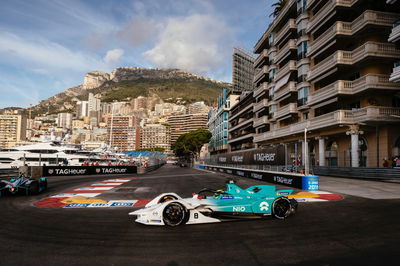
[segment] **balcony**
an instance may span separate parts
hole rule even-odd
[[[400,22],[398,22],[393,25],[392,31],[389,37],[388,41],[391,42],[395,42],[400,41]]]
[[[250,138],[253,138],[254,137],[254,133],[248,132],[250,133],[246,133],[242,135],[240,135],[236,137],[231,137],[228,141],[229,144],[240,141]]]
[[[272,25],[271,26],[272,29],[274,29],[274,27],[280,23],[280,22],[284,17],[293,5],[296,5],[296,0],[288,0],[281,11],[280,11],[279,15],[275,18]]]
[[[296,88],[296,82],[289,82],[282,88],[277,91],[276,90],[274,94],[274,98],[277,102],[286,96],[290,96],[290,94],[297,91]]]
[[[293,60],[290,60],[285,66],[278,70],[276,75],[275,78],[276,83],[278,83],[280,79],[287,75],[291,71],[296,71],[297,69],[297,61]]]
[[[255,68],[259,67],[260,63],[262,63],[263,60],[267,58],[268,58],[268,49],[264,49],[260,55],[258,56],[254,62],[254,66]]]
[[[328,0],[326,4],[311,18],[308,24],[307,31],[308,33],[313,32],[323,25],[324,24],[323,20],[326,20],[330,18],[332,13],[336,13],[336,7],[340,6],[343,7],[350,7],[354,5],[359,0]],[[309,3],[308,6],[309,6],[313,3]]]
[[[360,16],[352,22],[345,22],[339,21],[337,22],[320,36],[320,37],[312,42],[309,46],[307,56],[315,56],[322,52],[332,44],[333,39],[338,35],[352,36],[359,31],[369,24],[373,25],[391,27],[392,23],[397,19],[398,15],[393,13],[387,13],[367,10]],[[400,28],[399,33],[400,35]]]
[[[282,61],[288,56],[290,55],[290,50],[297,50],[296,41],[297,40],[291,39],[283,48],[278,51],[274,59],[274,61],[277,65],[278,64]]]
[[[312,81],[319,77],[333,68],[337,65],[352,65],[370,56],[376,57],[387,58],[400,58],[400,49],[397,49],[395,45],[391,44],[384,43],[370,42],[366,42],[365,44],[359,47],[352,51],[345,51],[339,50],[316,65],[311,68],[308,74],[308,80]]]
[[[275,37],[274,44],[275,45],[279,44],[280,41],[293,29],[297,29],[296,20],[294,19],[289,19],[285,26],[277,33]]]
[[[295,134],[302,134],[304,131],[305,126],[310,130],[313,130],[325,128],[333,126],[357,124],[361,122],[367,123],[368,122],[375,122],[379,121],[383,122],[400,121],[400,108],[371,106],[356,110],[339,110],[313,118],[313,119],[294,124],[271,131],[259,134],[254,137],[254,141],[255,143],[288,136]]]
[[[358,79],[353,81],[338,80],[334,83],[316,91],[309,95],[308,100],[308,104],[311,106],[337,96],[340,95],[352,95],[371,89],[394,90],[398,90],[398,84],[389,81],[389,76],[387,75],[368,74]]]
[[[256,112],[261,109],[268,106],[268,100],[266,99],[264,99],[259,102],[254,104],[253,107],[253,112]]]
[[[254,79],[254,83],[257,83],[262,80],[265,76],[266,75],[267,75],[269,70],[269,66],[266,65],[264,66],[255,74]]]
[[[232,132],[243,127],[249,125],[247,124],[253,123],[253,118],[247,119],[243,119],[245,118],[241,119],[240,119],[238,124],[236,126],[230,127],[229,128],[229,132]]]
[[[297,103],[290,103],[285,106],[278,109],[276,112],[275,118],[278,119],[285,117],[291,114],[297,114]]]
[[[241,107],[239,111],[237,113],[230,115],[229,120],[230,121],[231,121],[239,117],[246,112],[250,111],[251,109],[252,111],[252,105],[251,103],[245,106],[246,107]]]
[[[254,98],[256,98],[265,91],[268,90],[268,84],[267,82],[263,82],[260,86],[255,89],[257,90],[254,90],[253,95]]]
[[[268,117],[269,116],[263,116],[259,118],[255,118],[254,120],[253,127],[256,128],[260,126],[268,123],[269,122]]]
[[[400,65],[394,68],[389,80],[393,82],[399,83],[400,81]]]

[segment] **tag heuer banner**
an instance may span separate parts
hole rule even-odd
[[[58,176],[81,175],[92,175],[113,174],[128,174],[137,173],[137,166],[43,166],[43,176]]]
[[[285,165],[285,155],[284,146],[278,146],[271,148],[265,148],[247,151],[241,151],[223,154],[211,158],[216,159],[217,164],[236,164],[251,165],[255,164],[260,165]]]

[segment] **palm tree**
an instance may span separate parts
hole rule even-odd
[[[279,0],[273,4],[272,3],[272,7],[275,7],[274,11],[269,15],[273,17],[274,17],[278,16],[281,11],[285,5],[287,1],[288,0]]]

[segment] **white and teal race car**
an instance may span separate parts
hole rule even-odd
[[[199,193],[193,194],[193,198],[182,198],[175,193],[164,193],[151,200],[144,208],[128,213],[136,217],[136,222],[148,225],[161,225],[176,226],[186,224],[192,224],[211,223],[231,220],[235,218],[248,218],[272,216],[279,219],[284,219],[295,212],[297,208],[297,201],[294,199],[288,199],[286,196],[292,194],[293,189],[281,190],[276,190],[275,185],[258,185],[252,186],[246,189],[241,188],[232,182],[226,183],[226,190],[203,189]]]

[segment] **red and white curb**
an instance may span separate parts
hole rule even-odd
[[[106,201],[95,197],[101,194],[132,180],[136,179],[138,178],[120,178],[116,179],[110,179],[98,182],[84,187],[78,188],[54,195],[36,202],[35,206],[39,207],[68,208],[87,208],[122,207],[142,207],[147,204],[148,200],[112,200]]]
[[[288,196],[289,198],[293,198],[297,200],[299,202],[322,202],[333,201],[342,200],[344,197],[342,195],[324,191],[302,191],[304,192],[300,192]]]

